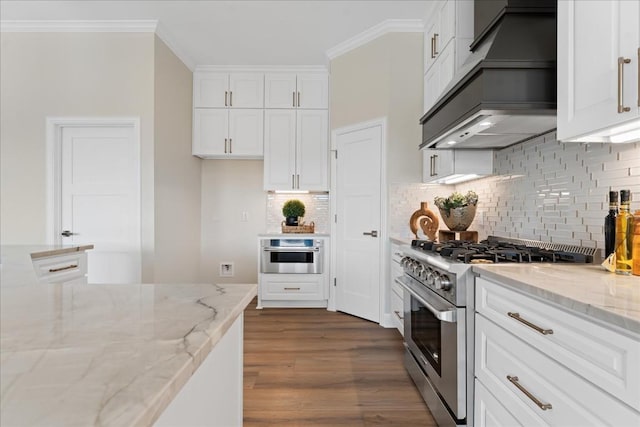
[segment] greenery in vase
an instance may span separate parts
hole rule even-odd
[[[282,211],[284,217],[294,217],[292,218],[304,217],[305,213],[305,206],[300,200],[292,199],[285,202],[283,206]]]
[[[472,205],[476,205],[478,201],[478,195],[473,191],[469,190],[466,195],[457,192],[453,192],[450,196],[446,198],[442,197],[435,197],[434,200],[435,205],[440,209],[448,212],[451,209],[455,208],[468,206]]]

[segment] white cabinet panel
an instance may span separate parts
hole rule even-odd
[[[74,254],[37,258],[32,261],[38,280],[43,283],[87,283],[87,277],[88,269],[86,252],[82,251]]]
[[[558,26],[558,115],[557,136],[559,140],[581,140],[581,136],[640,119],[640,95],[638,85],[640,70],[640,1],[607,1],[562,1],[558,3],[558,22],[567,23]],[[619,58],[629,59],[629,63],[618,64]],[[629,109],[628,111],[619,110],[619,104]],[[619,100],[619,84],[622,96]]]
[[[541,426],[546,424],[530,410],[518,401],[515,396],[511,396],[506,400],[498,401],[476,378],[475,387],[474,422],[476,427],[501,427],[505,426],[514,427]],[[514,416],[512,412],[518,414]]]
[[[265,75],[265,108],[293,108],[316,109],[328,109],[328,75],[324,73],[292,74],[277,73],[273,73]]]
[[[236,110],[224,109],[194,109],[193,155],[208,158],[260,158],[263,154],[263,109],[240,109]]]
[[[298,189],[313,191],[328,191],[328,112],[319,110],[299,110],[297,113],[297,127],[296,131],[297,141],[297,150],[296,159],[298,179]]]
[[[223,108],[227,107],[242,108],[263,108],[264,104],[264,75],[261,73],[226,73],[203,71],[198,71],[194,73],[194,108]]]
[[[260,291],[262,300],[322,300],[326,298],[324,294],[324,275],[320,274],[261,274],[261,278]]]
[[[264,184],[265,190],[291,190],[328,191],[328,112],[324,110],[267,110],[265,114],[265,147]]]
[[[423,151],[423,182],[452,183],[457,179],[461,181],[464,176],[474,175],[477,179],[482,176],[491,174],[493,171],[493,150],[440,150],[428,149]]]
[[[265,110],[264,172],[264,186],[265,190],[292,189],[295,184],[296,154],[296,110]]]

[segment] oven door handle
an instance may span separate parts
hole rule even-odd
[[[268,252],[317,252],[321,251],[319,247],[307,247],[303,248],[297,247],[265,247],[264,246],[263,251]]]
[[[430,303],[426,301],[423,297],[419,295],[414,291],[407,285],[397,278],[394,278],[395,282],[408,292],[422,304],[438,319],[445,322],[452,323],[456,323],[456,313],[455,309],[443,310],[439,310]]]

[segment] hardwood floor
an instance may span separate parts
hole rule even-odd
[[[397,330],[383,328],[376,324],[341,313],[328,312],[324,309],[269,309],[255,310],[255,300],[245,310],[244,375],[244,426],[366,426],[379,425],[410,426],[437,426],[403,366],[403,349],[401,336]]]

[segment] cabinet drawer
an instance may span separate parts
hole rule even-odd
[[[518,400],[514,397],[499,402],[476,378],[475,383],[474,422],[476,427],[493,427],[508,426],[512,427],[519,426],[536,426],[545,425],[544,421],[531,412],[529,408],[525,406]]]
[[[403,301],[402,294],[398,295],[394,292],[392,292],[391,297],[391,315],[394,323],[399,331],[403,334],[404,325],[403,320],[404,306]]]
[[[320,300],[325,299],[324,294],[324,275],[312,274],[261,274],[260,287],[261,298],[265,300]]]
[[[479,381],[501,402],[513,401],[514,397],[521,403],[516,406],[526,412],[522,407],[523,404],[550,426],[626,426],[639,425],[640,414],[582,377],[513,335],[481,315],[476,315],[476,341],[475,374]],[[538,405],[551,405],[544,410]]]
[[[57,283],[70,281],[79,278],[85,277],[87,273],[87,256],[85,252],[80,252],[69,255],[65,255],[34,259],[32,262],[39,281],[49,283]]]
[[[629,405],[636,410],[640,410],[640,364],[640,341],[624,334],[600,325],[530,296],[479,277],[476,281],[476,307],[477,311],[558,362]],[[543,334],[507,313],[517,314],[522,319],[546,330],[553,330],[551,334]]]

